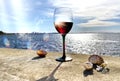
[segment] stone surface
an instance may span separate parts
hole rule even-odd
[[[4,48],[0,48],[0,81],[44,81],[47,79],[54,81],[91,81],[119,81],[120,79],[119,74],[120,76],[120,58],[118,57],[104,57],[105,60],[109,62],[108,65],[108,66],[110,69],[110,70],[109,74],[104,74],[97,72],[94,69],[93,72],[84,71],[83,63],[88,59],[89,55],[77,54],[67,54],[67,56],[69,56],[73,58],[74,59],[70,62],[65,62],[61,63],[54,60],[62,55],[62,53],[52,52],[48,52],[47,56],[43,58],[38,57],[38,56],[34,50],[26,50],[16,49]]]

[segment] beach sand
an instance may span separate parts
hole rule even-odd
[[[67,54],[67,56],[69,56],[73,58],[73,61],[69,62],[64,62],[62,63],[55,61],[55,58],[62,56],[62,54],[57,52],[48,52],[47,56],[44,58],[39,58],[37,55],[35,50],[16,49],[4,48],[0,48],[0,81],[45,81],[46,78],[51,78],[47,81],[120,81],[120,57],[105,56],[101,56],[105,59],[104,60],[108,62],[108,66],[107,66],[110,70],[110,72],[106,74],[102,74],[101,72],[97,72],[96,70],[93,70],[93,72],[86,72],[83,66],[83,63],[86,62],[89,56],[90,55],[80,54]],[[49,75],[52,73],[53,71],[53,75]]]

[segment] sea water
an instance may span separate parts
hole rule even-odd
[[[81,33],[79,34],[67,34],[66,37],[66,45],[65,43],[66,48],[66,52],[68,53],[81,54],[94,54],[105,55],[120,56],[120,33]],[[0,48],[9,48],[26,49],[30,49],[35,50],[42,49],[48,51],[58,52],[62,52],[62,38],[60,34],[38,33],[34,33],[30,34],[21,34],[5,35],[0,35]]]

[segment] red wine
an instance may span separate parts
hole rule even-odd
[[[63,35],[65,35],[71,30],[73,23],[74,22],[55,22],[54,25],[55,23],[55,27],[58,32]]]

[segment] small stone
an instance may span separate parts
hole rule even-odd
[[[103,74],[105,74],[109,72],[111,70],[108,68],[104,68],[102,71]]]

